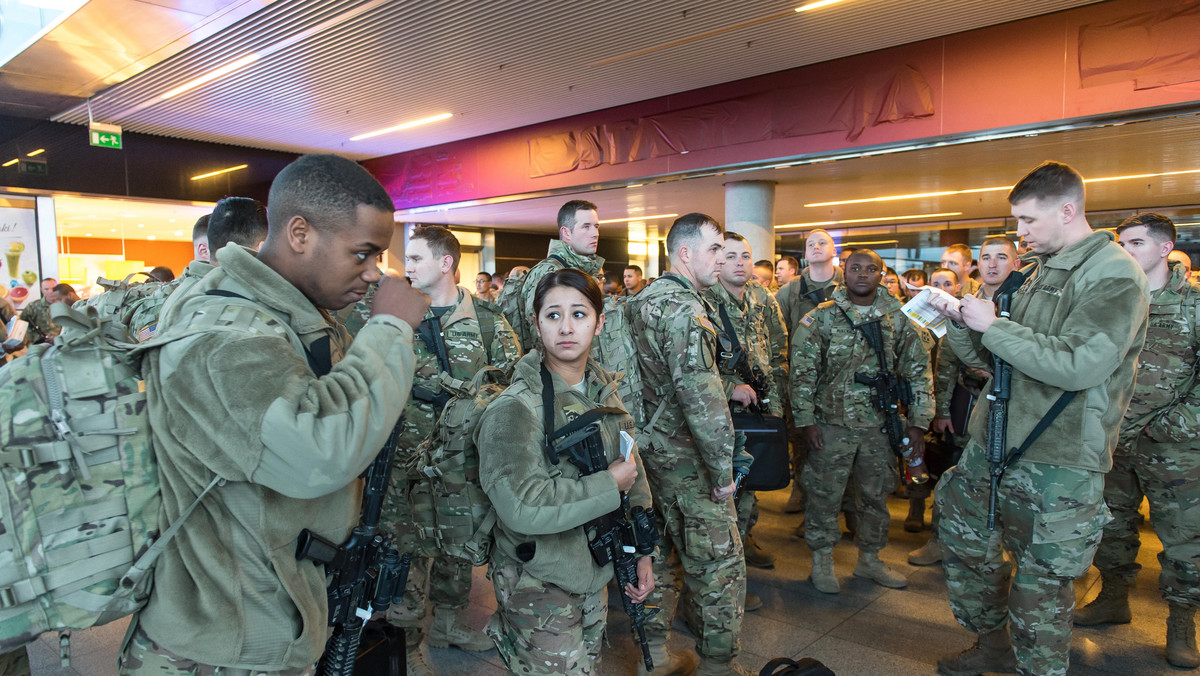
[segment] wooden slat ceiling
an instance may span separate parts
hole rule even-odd
[[[1092,0],[853,0],[802,13],[790,11],[802,3],[783,0],[693,0],[685,3],[662,0],[488,0],[473,2],[438,0],[280,0],[91,99],[95,120],[119,124],[132,131],[206,141],[299,152],[322,151],[367,158],[433,145],[1089,4]],[[165,101],[162,93],[249,54],[260,58],[239,71]],[[455,114],[451,120],[357,142],[351,136],[444,112]],[[87,108],[77,105],[54,119],[79,124],[87,123]],[[656,47],[663,48],[627,58],[609,60]],[[731,30],[723,29],[770,17],[776,17]]]

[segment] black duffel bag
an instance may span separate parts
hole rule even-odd
[[[790,458],[786,423],[781,417],[753,411],[732,412],[733,427],[737,431],[743,432],[746,437],[746,449],[754,459],[750,472],[744,483],[744,489],[754,491],[768,491],[777,490],[787,487],[791,480]]]

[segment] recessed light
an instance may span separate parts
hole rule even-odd
[[[218,68],[206,74],[192,80],[161,95],[161,99],[168,99],[195,88],[249,65],[259,58],[258,54],[250,54]]]
[[[602,220],[599,221],[600,224],[627,222],[677,217],[679,215],[675,213],[668,214],[664,214],[641,216],[628,217],[622,218]]]
[[[174,232],[174,236],[183,236],[183,231],[179,230],[175,231]]]
[[[414,120],[383,129],[362,134],[350,138],[349,141],[357,141],[385,134],[404,130],[418,126],[440,121],[453,117],[453,113],[446,112],[428,117]]]
[[[88,237],[92,237],[93,235],[93,234],[89,232],[90,233],[86,233],[87,238]]]
[[[112,228],[111,230],[110,228],[110,232],[117,232],[117,230],[116,228]]]
[[[27,157],[33,157],[41,154],[45,152],[45,148],[40,148],[28,153],[27,152]]]
[[[138,216],[135,214],[122,214],[123,219],[124,218],[135,218]]]
[[[247,168],[248,164],[239,165],[207,173],[195,176],[190,179],[194,181]]]
[[[796,8],[795,9],[796,12],[803,12],[835,4],[843,0],[818,0]]]
[[[149,240],[155,240],[156,238],[156,236],[152,235],[150,235],[146,237]]]
[[[138,228],[143,228],[145,224],[139,223],[137,225]]]
[[[14,158],[6,162],[1,165],[0,166],[4,167],[8,167],[18,163],[19,159],[20,158]]]
[[[172,218],[167,220],[169,221],[167,222],[176,222],[176,219]]]

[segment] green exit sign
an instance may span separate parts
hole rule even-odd
[[[119,149],[122,149],[122,127],[115,125],[111,125],[99,123],[91,123],[89,126],[89,140],[91,146]]]
[[[25,160],[23,159],[19,161],[18,170],[20,174],[36,176],[48,176],[48,166],[45,161],[37,160]]]

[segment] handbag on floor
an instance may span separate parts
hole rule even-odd
[[[785,657],[773,659],[764,666],[760,672],[759,676],[836,676],[834,672],[820,662],[812,658],[803,658],[798,661]]]

